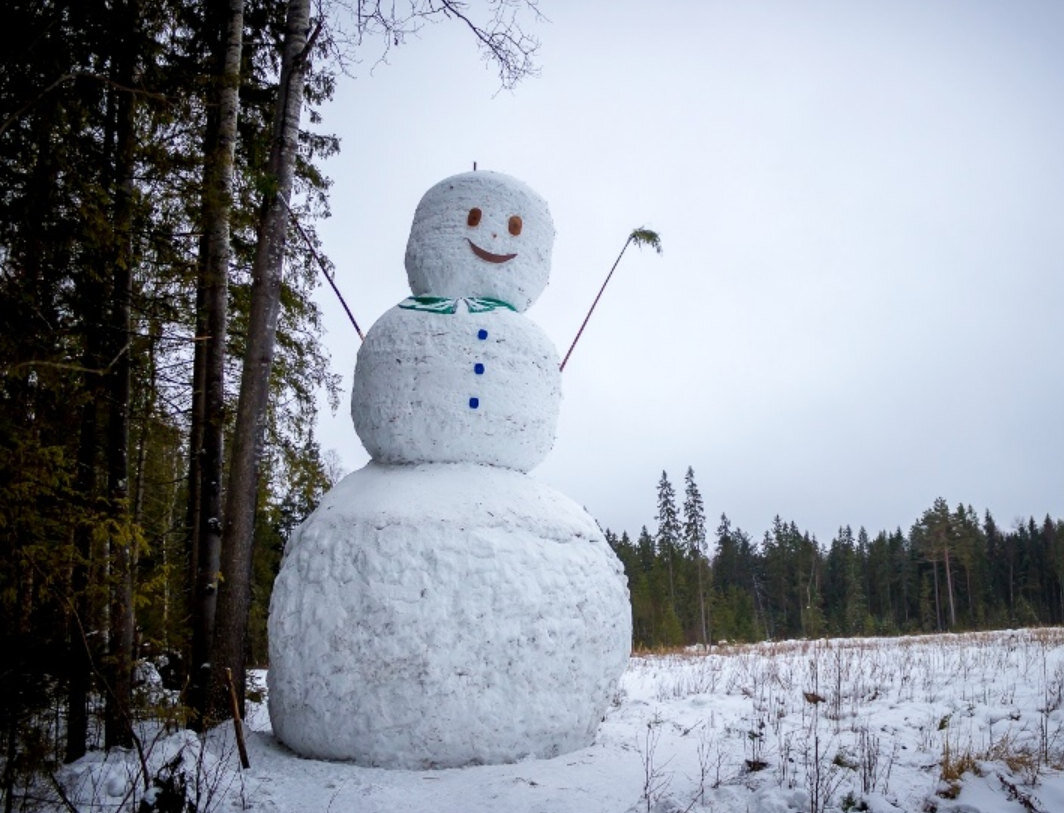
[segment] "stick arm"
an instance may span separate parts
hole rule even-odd
[[[559,372],[564,371],[566,364],[572,353],[604,291],[629,245],[634,242],[640,245],[651,245],[659,255],[662,252],[660,238],[656,232],[641,227],[632,230],[621,249],[606,278],[599,290],[575,337],[559,367]]]

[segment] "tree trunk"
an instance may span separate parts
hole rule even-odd
[[[71,762],[84,755],[89,728],[88,702],[93,676],[98,673],[99,636],[106,627],[107,608],[91,597],[89,587],[95,581],[108,583],[99,573],[107,571],[106,552],[94,537],[94,531],[101,520],[100,461],[102,444],[100,416],[108,395],[105,378],[110,343],[106,324],[99,311],[110,299],[107,282],[107,267],[111,261],[103,235],[94,235],[98,241],[78,284],[77,307],[84,339],[81,361],[83,369],[83,402],[81,409],[75,487],[81,501],[79,522],[74,530],[75,556],[71,571],[71,593],[73,600],[68,626],[70,653],[70,668],[68,688],[68,721],[65,760]],[[107,97],[101,155],[102,181],[107,184],[107,169],[112,162],[115,133],[115,97],[112,90]]]
[[[708,645],[707,621],[705,601],[705,594],[703,582],[703,560],[700,552],[696,552],[697,559],[697,580],[698,586],[702,644],[705,646]]]
[[[110,547],[113,581],[111,594],[109,680],[105,711],[105,747],[130,747],[133,743],[131,718],[134,624],[132,559],[135,541],[129,508],[129,423],[131,366],[129,349],[133,254],[131,237],[133,196],[135,95],[120,89],[117,101],[116,134],[116,167],[114,189],[114,257],[112,263],[112,299],[109,358],[112,366],[109,375],[108,480],[109,509],[112,533]],[[133,88],[136,56],[134,45],[139,11],[138,0],[129,0],[118,8],[116,31],[125,37],[125,47],[117,48],[116,85]]]
[[[1008,594],[1009,620],[1011,621],[1015,618],[1014,571],[1014,558],[1012,548],[1012,542],[1009,542],[1008,579]]]
[[[932,558],[933,572],[935,606],[936,622],[936,627],[937,631],[942,631],[942,619],[939,592],[939,586],[937,566],[937,559]]]
[[[92,529],[90,517],[93,507],[92,495],[95,489],[95,470],[97,439],[97,397],[90,391],[82,408],[75,487],[82,501],[83,515],[74,531],[75,557],[71,571],[71,591],[73,606],[68,619],[69,662],[68,667],[66,748],[64,756],[65,762],[72,762],[85,755],[89,728],[88,698],[91,685],[92,657],[88,635],[88,625],[91,612],[87,588],[91,548]],[[89,370],[98,362],[100,354],[94,341],[87,342],[81,363]]]
[[[674,545],[670,540],[666,549],[667,559],[667,565],[669,585],[669,595],[670,605],[675,612],[676,606],[674,581],[673,562],[673,551]]]
[[[88,592],[92,559],[92,536],[98,497],[97,478],[97,463],[99,444],[99,408],[103,401],[99,369],[103,366],[104,340],[98,325],[89,317],[107,297],[100,279],[91,268],[79,279],[78,306],[85,334],[81,360],[83,371],[83,387],[75,481],[74,485],[80,501],[78,522],[74,530],[74,560],[71,567],[70,584],[72,604],[68,617],[68,640],[69,652],[67,698],[67,721],[65,761],[72,762],[85,754],[89,728],[88,701],[92,680],[94,654],[90,644],[94,611]]]
[[[911,606],[910,595],[910,573],[912,570],[911,561],[905,554],[904,546],[900,546],[900,550],[905,558],[899,563],[902,576],[901,586],[902,588],[902,603],[903,609],[902,618],[904,627],[908,626],[910,618],[910,610]]]
[[[201,282],[197,285],[196,308],[196,339],[194,343],[187,482],[187,500],[185,514],[186,545],[184,566],[186,570],[185,587],[181,597],[184,613],[189,620],[190,630],[187,662],[190,666],[206,656],[205,637],[196,631],[201,630],[200,617],[201,606],[198,600],[198,576],[202,506],[201,490],[203,465],[202,458],[207,414],[205,397],[207,360],[206,345],[207,332],[205,294],[201,271]],[[195,708],[197,699],[191,668],[185,702],[191,708]],[[201,258],[205,254],[201,240]]]
[[[274,183],[264,202],[252,272],[252,289],[245,355],[234,437],[226,515],[222,568],[224,578],[219,599],[219,621],[215,630],[210,709],[223,715],[228,707],[225,677],[227,668],[231,670],[238,697],[239,710],[244,714],[246,675],[246,647],[254,526],[261,454],[265,435],[270,378],[280,306],[281,281],[289,216],[288,202],[292,189],[308,53],[314,37],[309,38],[310,0],[288,0],[285,41],[268,173]]]
[[[943,554],[948,595],[950,618],[950,630],[956,629],[956,616],[955,605],[948,545],[943,545]]]
[[[227,325],[227,301],[234,156],[237,132],[243,24],[243,0],[213,0],[207,11],[222,32],[215,48],[211,110],[206,131],[203,201],[204,236],[201,245],[198,325],[204,331],[196,336],[202,349],[197,355],[198,368],[193,372],[203,386],[195,404],[192,459],[197,481],[190,493],[189,519],[195,523],[190,545],[195,571],[192,606],[192,638],[188,700],[192,710],[191,727],[201,731],[211,723],[205,718],[212,658],[212,643],[217,607],[222,531],[223,430],[225,421],[224,368]]]
[[[967,595],[967,599],[969,614],[969,623],[971,624],[975,621],[976,615],[974,606],[973,593],[971,579],[971,566],[966,564],[964,570]]]

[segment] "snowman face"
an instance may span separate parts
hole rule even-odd
[[[545,201],[522,182],[500,173],[480,171],[461,174],[440,182],[426,193],[417,207],[406,252],[406,265],[410,287],[414,294],[450,297],[488,297],[503,300],[522,312],[540,295],[547,284],[554,233],[553,224]]]

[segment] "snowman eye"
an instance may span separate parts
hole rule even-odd
[[[510,234],[516,236],[520,234],[522,229],[523,223],[521,217],[516,215],[514,215],[509,218],[508,227]]]
[[[469,210],[467,221],[468,227],[477,227],[481,221],[482,213],[480,208],[475,207]]]

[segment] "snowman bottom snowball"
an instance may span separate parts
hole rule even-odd
[[[274,590],[270,612],[269,711],[276,737],[295,751],[307,757],[351,760],[367,766],[418,769],[510,762],[530,756],[549,758],[590,744],[628,660],[631,633],[629,595],[621,566],[591,516],[566,496],[516,471],[473,464],[394,466],[371,463],[340,482],[290,540]]]

